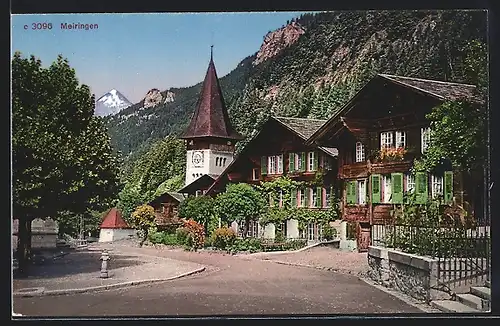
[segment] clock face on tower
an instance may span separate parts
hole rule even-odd
[[[198,151],[197,151],[193,153],[192,159],[193,165],[197,167],[201,167],[203,164],[203,153]]]

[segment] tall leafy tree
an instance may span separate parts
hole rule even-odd
[[[118,191],[118,163],[111,150],[109,137],[101,119],[94,116],[95,101],[88,86],[79,84],[75,70],[71,68],[68,61],[61,56],[47,68],[42,67],[41,61],[32,56],[28,60],[17,51],[12,58],[12,127],[13,217],[19,219],[19,245],[20,267],[24,269],[24,263],[30,252],[30,222],[35,218],[55,217],[61,212],[67,211],[88,216],[93,209],[100,209],[109,204]]]
[[[250,220],[258,220],[261,215],[266,211],[267,203],[259,191],[250,185],[245,183],[239,183],[237,184],[231,184],[227,186],[226,191],[220,194],[216,198],[216,211],[221,220],[227,223],[234,221],[236,221],[244,226],[243,235],[246,236],[248,229]]]

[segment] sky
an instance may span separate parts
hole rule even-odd
[[[70,66],[74,68],[80,82],[89,86],[97,99],[112,89],[117,89],[133,103],[139,102],[151,88],[163,90],[173,87],[191,86],[203,80],[210,57],[210,47],[213,43],[214,60],[219,78],[233,70],[242,59],[258,51],[267,32],[279,28],[292,18],[298,16],[303,12],[266,12],[264,13],[188,13],[176,14],[172,13],[150,14],[58,14],[12,15],[11,44],[11,55],[18,50],[26,57],[34,55],[41,60],[44,66],[49,66],[61,54],[69,60]],[[96,29],[63,29],[60,23],[98,24]],[[50,22],[51,28],[45,28]]]

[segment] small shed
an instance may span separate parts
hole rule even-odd
[[[117,208],[113,207],[107,213],[104,218],[100,228],[99,242],[109,242],[128,238],[131,236],[135,235],[135,230],[126,223],[123,219],[121,213]]]
[[[153,207],[155,211],[155,221],[157,225],[158,230],[168,229],[170,227],[174,228],[178,226],[182,225],[182,223],[178,217],[178,208],[180,204],[187,197],[183,194],[174,192],[167,192],[161,195],[160,195],[148,204]]]

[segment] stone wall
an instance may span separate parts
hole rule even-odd
[[[49,218],[45,219],[45,220],[37,218],[32,221],[31,226],[31,231],[32,235],[31,242],[31,246],[33,249],[52,248],[56,248],[56,244],[58,235],[58,227],[57,222]]]
[[[432,300],[449,298],[448,294],[437,290],[438,261],[435,259],[404,253],[399,251],[381,247],[370,246],[368,250],[369,277],[378,283],[388,288],[391,288],[406,294],[418,300],[428,302]]]

